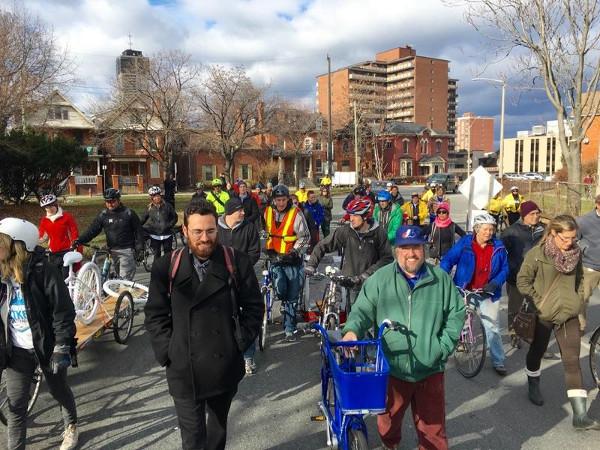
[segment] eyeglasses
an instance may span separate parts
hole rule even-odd
[[[192,230],[188,230],[188,234],[189,233],[194,237],[200,237],[204,235],[209,236],[215,235],[217,233],[217,229],[215,228],[211,228],[213,229],[204,230],[200,230],[196,229]]]
[[[113,204],[119,201],[116,199],[105,199],[105,203],[109,204]]]
[[[438,215],[443,214],[448,214],[448,211],[444,210],[438,210],[437,213]]]
[[[575,243],[579,242],[579,238],[577,236],[569,237],[564,237],[557,233],[556,236],[559,237],[562,242],[566,244],[566,243],[571,242]]]

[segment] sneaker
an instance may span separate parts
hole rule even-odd
[[[286,332],[285,335],[285,340],[288,342],[294,342],[297,340],[296,335],[292,332]]]
[[[507,371],[505,367],[502,365],[498,365],[500,366],[495,366],[494,369],[498,375],[502,376],[506,376],[507,375]]]
[[[255,364],[254,358],[248,358],[250,359],[245,359],[245,373],[248,374],[255,374],[257,371],[256,362]]]
[[[515,334],[516,335],[511,335],[511,344],[512,348],[515,348],[520,349],[522,346],[522,342],[520,337]]]
[[[63,438],[63,441],[61,445],[60,450],[71,450],[77,447],[78,441],[79,432],[78,432],[76,424],[69,424],[65,430],[62,434]]]
[[[545,351],[543,355],[543,359],[549,359],[551,360],[555,358],[555,354],[553,352]]]

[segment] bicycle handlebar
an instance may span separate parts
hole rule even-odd
[[[377,338],[372,340],[344,341],[339,341],[335,342],[336,346],[350,347],[359,344],[363,345],[368,344],[377,344],[381,339],[386,328],[395,331],[399,331],[403,328],[407,327],[389,319],[385,319],[379,327]],[[327,331],[320,324],[316,323],[313,326],[313,328],[319,331],[325,338],[326,345],[329,347],[330,343]]]

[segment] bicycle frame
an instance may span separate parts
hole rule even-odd
[[[333,327],[328,329],[339,329],[340,325],[340,316],[342,312],[348,313],[350,300],[349,289],[342,286],[339,286],[346,291],[346,302],[345,309],[342,311],[342,302],[337,302],[336,295],[340,281],[347,279],[348,277],[338,274],[340,270],[335,267],[327,266],[324,274],[320,273],[316,273],[312,276],[320,277],[325,276],[329,278],[328,287],[320,305],[317,303],[320,318],[319,323],[322,327],[327,329],[331,317],[334,322]]]
[[[348,450],[348,435],[350,429],[355,429],[363,432],[367,438],[367,429],[364,419],[365,414],[378,413],[383,411],[356,410],[358,411],[343,411],[336,393],[335,384],[333,386],[332,393],[334,397],[334,407],[332,412],[327,402],[328,398],[329,382],[335,383],[332,371],[331,361],[337,357],[332,350],[327,330],[317,323],[312,326],[322,334],[321,354],[322,356],[321,379],[321,391],[322,401],[319,402],[319,407],[327,423],[327,444],[332,447],[344,450]],[[386,328],[394,329],[395,324],[387,319],[380,326],[378,332],[377,339],[372,340],[354,341],[339,341],[334,344],[346,351],[358,345],[362,346],[371,345],[380,346],[383,333]]]
[[[272,286],[271,266],[270,261],[267,259],[265,263],[266,267],[262,272],[263,276],[263,284],[261,288],[261,292],[264,296],[265,300],[265,313],[267,316],[267,323],[272,323],[272,311],[274,300],[271,296],[273,284]]]

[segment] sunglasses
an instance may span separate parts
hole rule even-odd
[[[105,199],[105,203],[112,204],[116,203],[119,200],[113,199]]]
[[[448,211],[446,210],[438,210],[437,213],[438,215],[443,214],[448,214]]]

